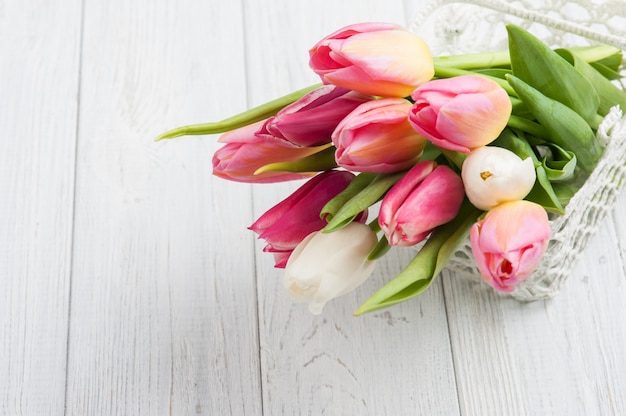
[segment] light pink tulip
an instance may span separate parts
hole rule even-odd
[[[327,36],[314,45],[309,51],[310,57],[309,65],[321,78],[324,83],[329,83],[367,94],[390,97],[406,97],[418,86],[431,79],[434,74],[433,58],[427,44],[418,36],[395,24],[383,23],[360,23],[345,27]]]
[[[341,120],[359,105],[374,98],[374,97],[332,85],[325,85],[307,94],[297,101],[281,110],[274,116],[269,118],[265,126],[266,131],[273,136],[282,138],[294,144],[305,147],[319,146],[330,142],[332,133]]]
[[[222,178],[239,182],[254,182],[258,183],[277,182],[304,178],[312,175],[308,173],[295,173],[271,171],[254,175],[255,171],[261,167],[272,163],[294,161],[310,155],[320,150],[315,148],[304,148],[293,144],[283,139],[275,137],[269,134],[260,134],[259,131],[266,121],[261,121],[223,134],[218,141],[226,145],[219,149],[213,155],[213,174]]]
[[[462,180],[453,170],[444,165],[438,165],[433,161],[422,161],[416,165],[397,183],[390,190],[384,197],[380,207],[379,218],[379,224],[391,246],[410,246],[418,243],[428,236],[435,227],[446,223],[455,218],[459,211],[464,195]]]
[[[480,271],[487,283],[497,290],[504,292],[512,292],[516,285],[524,281],[535,269],[538,265],[548,244],[551,232],[546,211],[540,205],[524,200],[502,203],[490,210],[482,220],[473,225],[470,232],[470,238],[472,251]]]
[[[354,177],[351,172],[333,170],[319,174],[308,181],[285,199],[267,211],[252,224],[249,228],[267,242],[264,251],[273,253],[275,258],[275,267],[284,268],[293,249],[308,235],[325,227],[327,223],[320,215],[321,208],[331,199],[345,189]],[[356,221],[365,221],[367,216],[366,212],[359,217]]]
[[[512,107],[508,93],[494,81],[480,75],[467,75],[451,78],[434,80],[424,84],[416,89],[411,95],[415,103],[409,114],[409,120],[415,130],[441,148],[465,153],[469,153],[472,149],[486,145],[495,140],[506,126],[510,116]]]
[[[426,141],[422,136],[415,132],[408,122],[407,114],[412,105],[409,101],[401,98],[385,98],[378,100],[370,101],[361,105],[341,121],[332,135],[332,141],[336,148],[335,159],[339,165],[349,170],[359,172],[389,173],[404,170],[414,165],[422,154]]]

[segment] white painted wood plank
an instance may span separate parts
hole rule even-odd
[[[259,295],[260,336],[263,378],[263,403],[265,414],[357,414],[361,415],[440,414],[458,414],[458,408],[445,312],[440,283],[436,283],[422,298],[395,308],[358,318],[352,317],[352,311],[388,279],[396,275],[410,259],[412,253],[407,250],[390,253],[370,281],[356,291],[328,304],[320,317],[311,315],[304,304],[293,304],[282,287],[282,272],[274,268],[271,256],[261,253],[262,244],[257,244],[257,266]],[[308,49],[323,36],[345,25],[362,21],[388,21],[402,24],[406,22],[402,3],[398,1],[355,1],[344,2],[321,1],[308,3],[284,1],[259,2],[247,1],[246,9],[247,64],[251,104],[257,104],[293,90],[320,81],[308,68]],[[255,212],[257,216],[286,196],[298,183],[254,186]]]
[[[462,414],[474,415],[497,414],[563,414],[580,415],[597,414],[618,415],[626,412],[626,358],[623,347],[626,337],[626,326],[622,323],[626,312],[626,281],[623,261],[617,246],[624,247],[625,226],[615,228],[615,223],[609,220],[605,222],[581,257],[577,267],[555,299],[525,304],[495,295],[490,289],[447,275],[444,283]],[[622,198],[616,212],[624,212],[626,199]]]
[[[74,176],[81,12],[81,1],[55,1],[43,2],[26,1],[0,3],[0,220],[0,415],[62,414],[64,405],[66,348],[68,317]]]
[[[155,136],[170,127],[225,117],[245,108],[242,13],[237,2],[197,1],[86,1],[84,51],[78,153],[76,215],[69,350],[67,413],[72,415],[215,414],[260,414],[259,364],[252,235],[238,224],[251,222],[250,186],[234,185],[211,177],[211,156],[216,147],[215,138],[186,138],[173,142],[154,143]]]

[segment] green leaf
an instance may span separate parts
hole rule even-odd
[[[563,215],[564,210],[556,194],[543,166],[539,161],[530,143],[525,135],[517,134],[507,127],[501,134],[491,145],[505,148],[511,151],[523,159],[530,157],[534,162],[537,178],[533,187],[525,199],[540,204],[547,211]]]
[[[545,155],[542,157],[541,162],[546,172],[547,177],[551,183],[567,181],[574,177],[577,160],[575,154],[560,147],[554,144],[547,144],[543,146],[538,146],[539,149],[544,150]]]
[[[329,201],[320,211],[320,217],[328,220],[332,219],[343,206],[352,198],[358,194],[370,184],[379,175],[372,173],[361,173],[355,177],[345,189]]]
[[[562,103],[576,112],[586,121],[592,125],[597,122],[597,110],[600,102],[596,92],[590,81],[572,67],[569,63],[536,37],[520,27],[508,23],[507,29],[509,40],[509,48],[513,75],[548,97]]]
[[[590,81],[597,94],[600,99],[598,110],[599,115],[605,116],[613,106],[618,105],[624,110],[626,109],[626,92],[619,89],[608,79],[596,70],[593,66],[586,62],[580,57],[568,50],[564,49],[560,49],[556,52],[569,62],[574,68],[577,71]]]
[[[525,199],[536,203],[542,206],[546,211],[558,214],[562,216],[565,212],[552,184],[548,178],[546,171],[542,164],[536,167],[536,172],[537,178],[533,187]]]
[[[482,212],[465,201],[458,216],[452,221],[436,228],[421,249],[401,273],[376,292],[355,311],[354,315],[359,315],[390,306],[405,301],[422,293],[428,288],[447,263],[461,242],[465,240],[472,225]]]
[[[178,127],[165,132],[157,137],[155,141],[174,138],[186,135],[201,135],[222,133],[236,129],[265,119],[275,114],[283,108],[299,99],[308,93],[320,87],[321,83],[301,89],[236,115],[217,122],[213,122],[184,126]]]
[[[590,126],[574,111],[560,102],[546,96],[520,79],[514,76],[508,76],[507,79],[534,116],[549,134],[548,141],[574,152],[582,169],[588,173],[593,170],[602,153],[602,149],[597,141],[594,133]]]
[[[329,145],[321,146],[322,150],[309,156],[294,161],[286,162],[279,162],[266,165],[258,169],[254,173],[255,175],[270,171],[293,172],[316,172],[329,170],[338,167],[335,158],[335,148]]]
[[[347,225],[361,212],[368,208],[382,198],[386,191],[390,188],[404,176],[406,172],[405,171],[393,174],[380,174],[363,189],[343,204],[330,220],[322,232],[330,232],[335,231]]]
[[[382,235],[379,241],[369,254],[367,259],[370,261],[376,260],[384,256],[391,248],[385,235]]]

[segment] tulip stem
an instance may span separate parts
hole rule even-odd
[[[461,170],[464,161],[466,157],[466,155],[462,153],[446,149],[440,148],[440,151],[446,159],[460,170]]]
[[[497,52],[486,52],[436,57],[434,59],[435,65],[440,66],[448,66],[461,69],[477,69],[482,68],[505,67],[510,66],[510,59],[508,51],[501,51]]]
[[[436,66],[442,66],[451,67],[468,70],[501,67],[506,68],[511,66],[509,51],[497,51],[495,52],[484,52],[446,56],[434,57],[433,59]],[[606,45],[600,45],[596,46],[589,46],[566,48],[570,51],[582,59],[587,62],[596,62],[614,55],[620,53],[620,50],[612,46]]]
[[[489,78],[495,82],[506,91],[508,95],[516,97],[517,95],[514,89],[509,85],[507,81],[500,78],[495,77],[466,70],[453,67],[445,66],[441,66],[435,65],[435,77],[440,78],[450,78],[459,76],[470,75],[477,75]]]
[[[322,84],[316,84],[296,91],[253,108],[241,113],[217,122],[212,122],[183,126],[166,131],[157,137],[155,141],[174,138],[187,135],[202,135],[222,133],[242,127],[267,118],[275,114],[286,106],[294,102],[306,94],[320,87]]]
[[[511,128],[523,131],[537,137],[545,138],[549,137],[547,130],[540,124],[519,116],[511,115],[507,124]]]

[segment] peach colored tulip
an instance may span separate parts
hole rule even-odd
[[[314,45],[309,51],[310,57],[309,65],[321,78],[324,83],[329,83],[367,94],[390,97],[406,97],[418,86],[431,79],[434,74],[433,58],[427,44],[418,36],[395,24],[383,23],[360,23],[345,27],[327,36]]]
[[[294,161],[310,155],[320,150],[315,148],[304,148],[268,134],[260,134],[259,131],[266,121],[261,121],[223,134],[218,141],[226,145],[219,149],[213,155],[213,174],[222,178],[239,182],[254,182],[258,183],[277,182],[304,178],[312,176],[308,173],[294,173],[275,171],[270,171],[255,175],[254,172],[261,167],[272,163]]]
[[[473,253],[480,271],[485,281],[497,290],[504,292],[512,292],[516,285],[524,281],[535,269],[538,265],[548,244],[551,232],[546,211],[538,204],[524,200],[502,203],[489,211],[483,219],[473,225],[470,231],[470,240]]]
[[[264,251],[273,253],[275,258],[275,267],[284,268],[289,257],[294,248],[308,235],[325,227],[327,223],[320,215],[321,208],[330,200],[346,188],[354,177],[351,172],[335,170],[321,173],[309,180],[289,196],[259,217],[249,228],[267,242]],[[358,217],[356,221],[365,221],[367,212]]]
[[[434,228],[450,221],[456,217],[464,198],[463,185],[460,177],[449,167],[443,165],[437,166],[435,161],[422,161],[413,167],[385,196],[381,204],[379,215],[379,224],[391,246],[409,246],[417,244],[429,235]]]
[[[359,172],[389,173],[407,169],[414,165],[422,154],[426,141],[423,137],[413,130],[408,121],[407,114],[412,105],[409,101],[401,98],[385,98],[378,100],[370,101],[361,105],[340,122],[332,136],[333,145],[337,148],[335,158],[339,165],[349,170]]]
[[[480,75],[466,75],[452,78],[434,80],[426,83],[417,88],[411,95],[415,102],[409,114],[409,121],[416,131],[441,148],[465,153],[469,153],[472,149],[486,145],[495,140],[506,126],[510,116],[512,107],[508,93],[494,81]]]
[[[305,147],[319,146],[330,142],[332,133],[342,119],[361,104],[372,99],[374,97],[331,85],[325,85],[307,94],[303,97],[280,111],[274,116],[269,118],[265,126],[268,133],[276,137],[282,138],[294,144]]]

